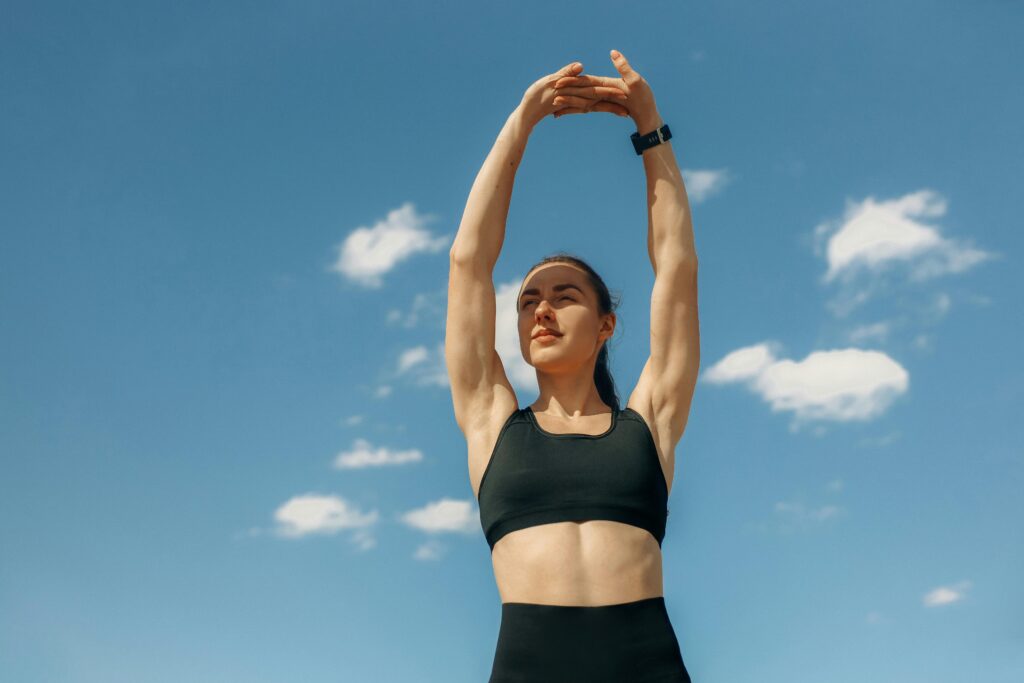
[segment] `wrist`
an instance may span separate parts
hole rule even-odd
[[[663,126],[664,122],[661,118],[659,114],[656,112],[641,117],[637,117],[633,120],[636,124],[638,134],[643,135],[650,133]]]
[[[524,135],[529,135],[538,122],[530,117],[526,109],[524,107],[522,102],[512,112],[509,119],[518,132]]]

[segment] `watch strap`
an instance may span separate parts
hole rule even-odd
[[[642,155],[643,151],[671,139],[671,132],[667,123],[651,132],[643,135],[634,132],[630,137],[637,155]]]

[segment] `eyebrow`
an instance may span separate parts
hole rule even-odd
[[[570,283],[560,283],[562,284],[557,284],[552,287],[553,291],[558,292],[571,288],[578,290],[582,296],[584,293],[577,285]],[[523,291],[519,298],[520,300],[527,295],[540,295],[540,290],[536,288],[531,288]]]

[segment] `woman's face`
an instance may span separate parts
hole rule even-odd
[[[518,300],[518,326],[521,350],[525,360],[537,369],[547,372],[569,372],[585,367],[599,352],[602,343],[614,333],[615,314],[600,315],[597,297],[584,271],[572,265],[563,263],[551,263],[539,267],[527,275]],[[537,338],[537,334],[544,328],[554,330],[557,336]]]

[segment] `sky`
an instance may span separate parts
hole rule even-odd
[[[608,50],[619,49],[652,87],[690,196],[699,270],[701,370],[675,466],[663,560],[665,602],[694,683],[1018,683],[1024,679],[1024,428],[1022,424],[1020,179],[1024,178],[1024,93],[1019,84],[1024,4],[1010,1],[784,2],[640,3],[8,2],[0,26],[0,304],[0,679],[23,683],[482,682],[489,676],[500,620],[500,601],[468,476],[465,439],[455,423],[443,353],[449,249],[474,179],[505,121],[531,83],[576,59],[587,73],[615,76]],[[536,375],[519,354],[513,298],[530,264],[564,249],[588,259],[622,301],[610,354],[623,403],[647,361],[653,272],[646,254],[646,181],[628,119],[594,113],[544,120],[534,129],[519,168],[495,280],[496,345],[522,407],[537,399]]]

